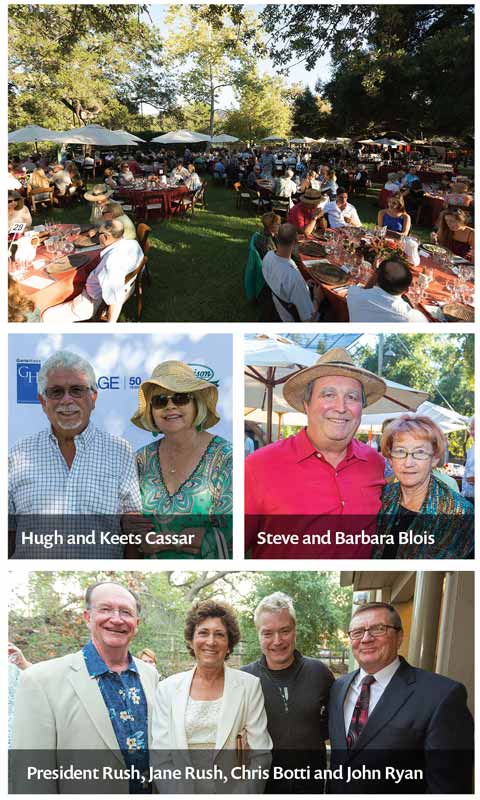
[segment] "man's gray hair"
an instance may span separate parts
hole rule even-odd
[[[303,401],[308,404],[311,400],[314,384],[316,379],[311,380],[305,387],[303,395]],[[367,405],[365,391],[363,386],[361,383],[362,395],[362,407],[365,407]]]
[[[257,630],[259,626],[259,618],[262,613],[275,613],[284,610],[284,609],[288,611],[295,624],[296,622],[296,615],[292,599],[286,594],[282,592],[276,592],[262,599],[256,608],[254,614],[254,623]]]
[[[385,609],[389,613],[390,623],[392,625],[399,630],[403,632],[403,625],[399,614],[395,607],[392,604],[384,602],[370,602],[356,608],[352,614],[351,621],[359,614],[370,610]]]
[[[107,581],[99,581],[87,587],[84,600],[86,610],[90,610],[92,607],[92,595],[94,590],[99,587],[105,585],[111,585],[122,588],[130,594],[135,601],[137,613],[140,617],[141,609],[141,602],[137,593],[126,586],[115,581]]]
[[[47,385],[49,372],[55,369],[67,369],[74,370],[86,377],[89,385],[92,390],[96,390],[96,377],[92,365],[82,357],[75,353],[68,351],[58,351],[45,361],[38,373],[37,379],[38,393],[44,396]]]

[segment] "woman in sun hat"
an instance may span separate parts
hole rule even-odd
[[[109,198],[113,193],[113,190],[108,188],[105,184],[95,184],[91,191],[84,194],[84,199],[92,203],[92,209],[90,217],[90,222],[95,224],[102,222],[102,215],[103,207],[107,202]]]
[[[144,513],[155,516],[155,528],[159,530],[183,532],[190,537],[190,542],[154,545],[144,544],[143,553],[159,558],[231,558],[232,529],[231,524],[232,502],[232,445],[220,436],[210,434],[207,429],[216,425],[220,419],[217,413],[218,390],[215,384],[197,377],[190,366],[180,361],[164,361],[155,367],[151,377],[140,385],[138,395],[138,408],[131,420],[136,426],[162,437],[137,451],[137,464],[142,495]]]

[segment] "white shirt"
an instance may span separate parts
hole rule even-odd
[[[346,295],[350,322],[425,322],[426,318],[420,311],[411,308],[407,302],[398,295],[392,295],[377,286],[367,289],[357,285],[353,285],[348,288]]]
[[[313,305],[307,285],[293,260],[278,256],[274,251],[269,251],[265,256],[262,262],[262,271],[264,279],[273,292],[285,302],[294,304],[302,321],[309,321],[314,311]],[[291,322],[295,319],[279,302],[275,296],[273,296],[274,303],[281,320],[285,322]]]
[[[324,207],[324,213],[328,214],[329,226],[331,228],[339,228],[351,224],[360,226],[361,224],[358,214],[354,206],[348,203],[344,209],[340,209],[335,201],[330,201]],[[345,222],[345,217],[349,217],[351,219],[351,223]]]
[[[143,255],[140,245],[134,240],[121,239],[121,240],[106,247],[101,253],[101,259],[98,265],[89,275],[86,282],[86,290],[90,298],[95,299],[102,297],[108,306],[123,302],[125,295],[125,277],[137,267]]]
[[[473,477],[475,473],[475,448],[473,444],[467,451],[464,473],[462,480],[462,495],[467,498],[473,498],[475,494],[475,485],[467,482],[467,477]]]
[[[375,680],[370,687],[370,695],[368,712],[370,716],[381,697],[400,665],[400,660],[397,656],[394,661],[381,670],[374,674]],[[353,713],[361,688],[362,679],[368,674],[361,668],[359,672],[350,685],[344,703],[344,712],[345,732],[348,732]]]
[[[7,183],[7,190],[18,190],[22,188],[22,184],[20,182],[13,174],[9,173],[8,172]]]
[[[72,180],[70,174],[64,170],[54,172],[50,182],[54,183],[60,193],[61,194],[65,194],[67,187],[71,185]]]

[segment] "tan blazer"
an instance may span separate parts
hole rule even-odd
[[[76,750],[75,763],[83,760],[84,766],[106,765],[116,769],[126,769],[105,704],[96,680],[88,675],[82,652],[72,654],[36,664],[24,671],[19,679],[15,701],[15,712],[13,742],[14,758],[18,759],[16,769],[12,771],[15,792],[83,793],[78,782],[63,779],[38,781],[34,779],[26,780],[25,769],[21,769],[22,751],[47,751],[38,754],[38,760],[44,768],[58,769],[59,764],[72,763],[72,756],[62,755],[62,751]],[[158,673],[154,667],[140,660],[135,660],[147,701],[148,715],[149,747],[151,743],[153,701],[158,681]],[[101,773],[102,780],[93,782],[97,793],[129,793],[128,780],[110,780]],[[99,751],[98,759],[91,753],[82,755],[83,751]],[[33,758],[24,754],[24,765]]]
[[[254,762],[249,766],[260,765],[268,769],[271,759],[272,741],[267,729],[267,720],[260,680],[251,674],[225,666],[225,676],[224,691],[214,750],[212,754],[211,763],[221,761],[219,757],[229,751],[235,754],[238,734],[242,735],[243,740],[248,746],[248,752]],[[159,683],[154,704],[152,734],[153,738],[152,753],[152,765],[156,768],[181,767],[189,762],[188,745],[184,721],[192,681],[196,668],[190,671],[173,675]],[[161,793],[169,792],[174,793],[192,791],[192,785],[188,786],[181,780],[174,783],[167,781],[157,782],[157,790]],[[246,793],[262,792],[264,781],[258,782],[243,782],[232,791]],[[231,786],[227,793],[232,792]]]

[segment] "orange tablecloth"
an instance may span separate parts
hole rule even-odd
[[[115,198],[121,201],[126,201],[131,204],[136,216],[139,217],[145,217],[146,205],[160,201],[163,206],[161,210],[162,216],[166,218],[175,215],[176,211],[173,201],[180,200],[182,196],[188,193],[189,189],[185,186],[171,187],[149,189],[120,188],[115,191]]]
[[[346,297],[348,287],[356,282],[346,273],[344,286],[333,287],[320,281],[304,264],[304,260],[314,260],[311,255],[302,255],[302,244],[313,237],[309,237],[299,243],[299,268],[304,278],[316,284],[321,286],[329,306],[328,321],[343,322],[349,322],[348,308]],[[425,306],[434,305],[438,302],[446,302],[452,299],[446,288],[446,283],[457,277],[448,269],[437,266],[432,259],[422,256],[420,265],[416,267],[411,266],[411,271],[415,276],[421,273],[426,267],[433,267],[433,278],[425,293],[425,297],[421,304],[414,302],[412,298],[408,298],[411,305],[421,311],[429,322],[437,320],[429,314]],[[322,242],[317,236],[316,241]],[[329,257],[329,262],[334,263]]]
[[[46,247],[42,245],[37,248],[36,261],[45,260],[45,267],[38,269],[31,269],[19,282],[23,293],[31,299],[42,312],[52,306],[71,300],[83,290],[88,275],[99,262],[101,247],[94,251],[84,253],[89,259],[87,264],[76,269],[74,268],[56,275],[51,275],[45,270],[48,263],[55,260],[59,256],[47,252]],[[34,276],[42,277],[54,282],[42,289],[38,289],[24,285],[23,281]],[[58,225],[58,227],[63,235],[67,234],[73,225]],[[81,250],[77,252],[81,254]]]

